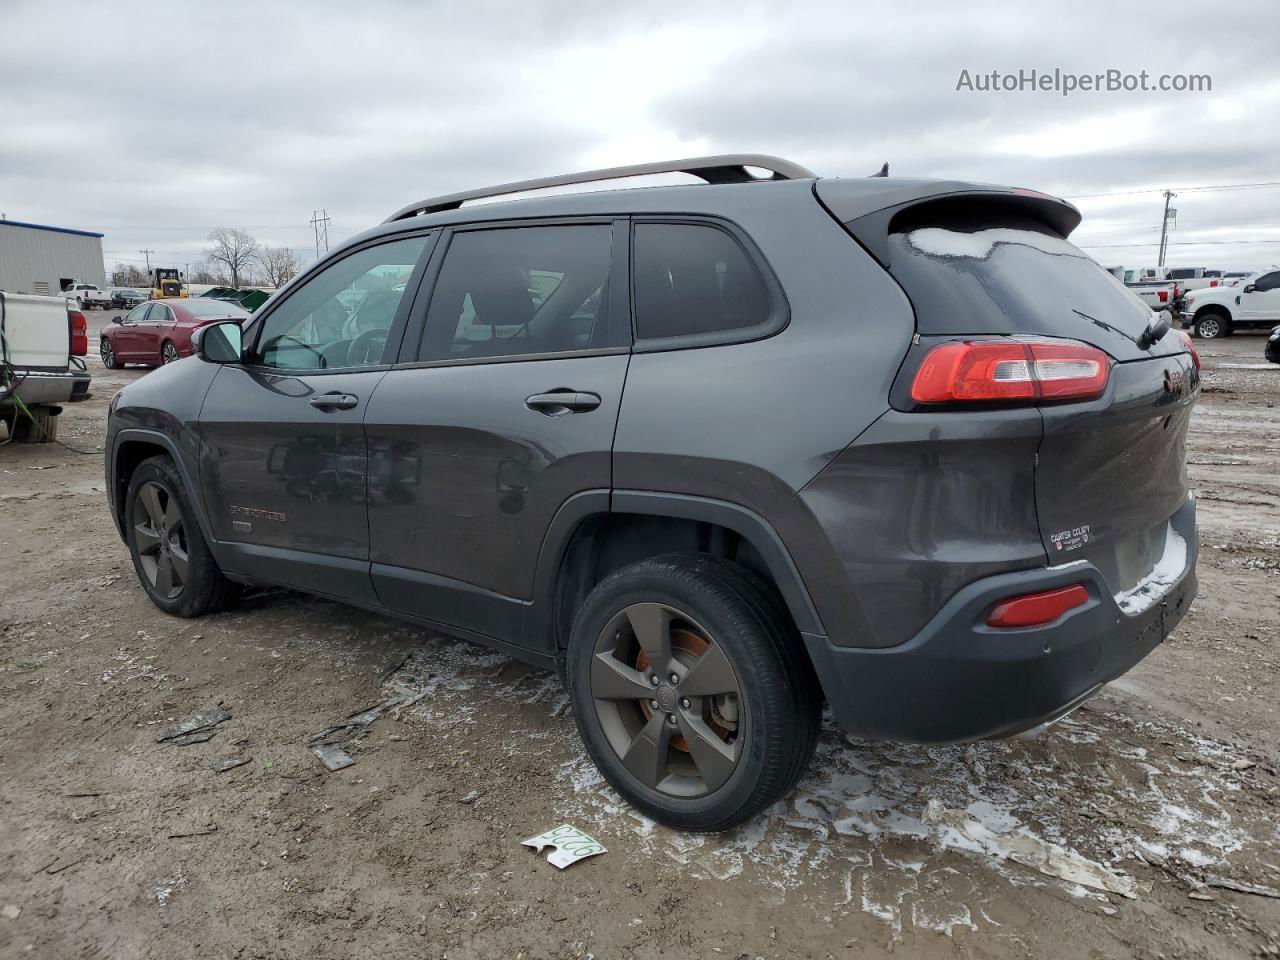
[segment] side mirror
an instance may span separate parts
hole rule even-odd
[[[192,353],[206,362],[222,364],[241,362],[243,332],[238,321],[220,321],[197,329],[192,335]]]
[[[1252,293],[1256,291],[1256,284],[1249,284],[1244,287],[1243,292],[1246,293]]]

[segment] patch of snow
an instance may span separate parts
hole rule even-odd
[[[1115,599],[1122,612],[1131,615],[1139,614],[1153,606],[1184,573],[1187,562],[1187,545],[1185,539],[1169,524],[1166,534],[1165,546],[1162,555],[1150,572],[1131,588],[1117,593]]]
[[[916,229],[906,234],[907,241],[920,252],[937,257],[963,257],[977,259],[986,259],[998,245],[1015,245],[1029,247],[1051,254],[1080,258],[1084,255],[1067,241],[1033,231],[1007,228],[995,228],[971,232],[963,232],[934,227]]]

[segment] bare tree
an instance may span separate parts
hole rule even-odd
[[[128,265],[118,262],[110,273],[111,285],[119,287],[138,287],[145,286],[149,288],[151,282],[145,271],[136,265]]]
[[[289,248],[275,248],[268,246],[263,246],[256,257],[265,274],[266,286],[279,288],[296,276],[300,269],[300,264],[297,258]]]
[[[211,263],[224,265],[230,274],[232,286],[236,287],[240,285],[241,274],[247,272],[246,268],[253,261],[258,249],[257,241],[245,231],[238,229],[221,227],[211,230],[208,236],[211,246],[205,250],[205,256]]]

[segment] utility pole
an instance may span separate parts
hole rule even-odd
[[[1170,217],[1170,201],[1177,194],[1169,190],[1164,191],[1165,201],[1162,223],[1158,262],[1157,266],[1164,267],[1167,249],[1168,224]],[[1176,210],[1172,212],[1176,218]]]
[[[146,249],[137,251],[143,253],[146,257],[147,272],[149,276],[151,274],[150,259],[149,261],[150,254],[157,251]]]
[[[316,258],[319,259],[321,252],[321,243],[326,253],[329,249],[328,238],[328,224],[330,220],[325,209],[313,211],[313,216],[310,222],[315,234],[315,240]]]

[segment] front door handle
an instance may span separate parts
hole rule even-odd
[[[528,408],[548,416],[561,416],[569,413],[590,411],[599,407],[601,400],[599,395],[588,392],[578,392],[567,390],[556,390],[547,393],[537,394],[527,397],[525,403]]]
[[[352,409],[358,405],[358,398],[353,395],[335,392],[331,392],[313,397],[308,401],[312,406],[324,410],[338,409],[343,410]]]

